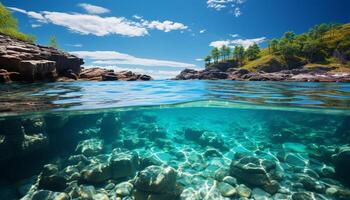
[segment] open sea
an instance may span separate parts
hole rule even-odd
[[[207,200],[221,199],[262,200],[324,200],[350,200],[350,83],[344,83],[205,81],[182,81],[161,80],[144,82],[84,82],[25,84],[0,84],[0,200],[24,199],[23,200]]]

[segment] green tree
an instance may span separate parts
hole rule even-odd
[[[49,46],[54,48],[58,49],[58,45],[57,40],[55,36],[51,36],[49,40]]]
[[[220,52],[220,56],[223,58],[221,59],[225,61],[227,59],[225,58],[229,56],[227,53],[227,49],[228,49],[230,48],[225,45],[223,45],[219,50]]]
[[[290,31],[286,32],[285,32],[282,38],[281,39],[281,40],[285,40],[290,43],[294,41],[295,39],[295,33]]]
[[[245,56],[245,51],[243,46],[239,45],[237,45],[236,47],[235,45],[234,52],[235,58],[241,67],[243,64],[243,63]]]
[[[220,55],[220,52],[218,48],[216,47],[212,49],[211,52],[211,56],[213,59],[215,63],[217,63],[219,59]]]
[[[311,63],[324,62],[326,59],[327,55],[325,51],[323,50],[322,43],[321,44],[320,40],[314,40],[310,39],[306,41],[303,46],[302,51],[303,56]]]
[[[275,38],[274,38],[270,40],[268,44],[269,52],[270,53],[276,53],[278,50],[278,40]]]
[[[246,55],[249,60],[254,60],[258,58],[259,58],[260,50],[259,46],[255,43],[254,44],[249,46],[246,51]]]
[[[288,40],[282,39],[279,42],[279,51],[285,59],[293,58],[294,57],[299,53],[300,49],[300,45],[296,44],[298,43],[288,42]]]
[[[228,60],[229,58],[231,53],[231,49],[228,45],[225,49],[225,55],[227,58]]]
[[[207,67],[210,66],[212,58],[209,54],[208,57],[207,55],[204,59],[206,68]]]

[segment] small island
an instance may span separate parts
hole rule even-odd
[[[314,26],[308,32],[297,35],[292,31],[285,32],[283,36],[279,39],[272,39],[268,41],[268,47],[263,49],[256,44],[251,45],[246,49],[239,44],[232,49],[225,45],[219,48],[216,47],[212,49],[210,55],[204,58],[205,64],[205,69],[200,71],[189,69],[184,70],[173,79],[177,80],[200,79],[208,79],[212,80],[219,79],[238,80],[261,81],[295,81],[334,82],[350,82],[350,53],[349,49],[350,43],[350,24],[334,24],[322,24]]]

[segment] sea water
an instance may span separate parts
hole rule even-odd
[[[20,85],[1,85],[0,108],[0,147],[1,151],[0,182],[0,199],[152,199],[293,199],[350,199],[349,181],[350,151],[350,84],[337,83],[242,82],[232,81],[152,81],[148,82],[85,82]]]

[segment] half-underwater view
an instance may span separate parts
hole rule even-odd
[[[350,200],[350,0],[220,0],[112,0],[0,0],[0,200]]]

